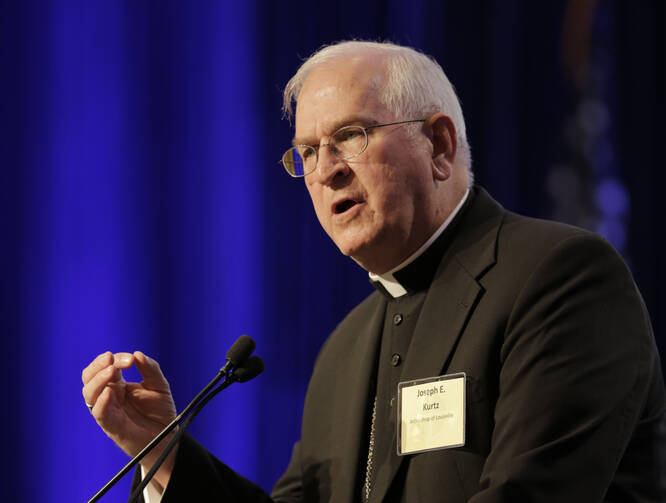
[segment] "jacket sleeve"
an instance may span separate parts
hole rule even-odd
[[[547,252],[522,288],[509,317],[500,354],[499,398],[496,404],[490,454],[487,458],[480,479],[482,490],[470,499],[470,503],[493,503],[523,501],[556,502],[646,501],[666,501],[664,473],[654,473],[654,466],[665,467],[664,452],[664,385],[648,316],[629,272],[617,253],[598,236],[583,234],[569,238]],[[653,468],[643,474],[637,465],[623,472],[622,458]],[[660,440],[652,445],[641,442],[640,438]],[[623,477],[631,477],[621,483],[622,489],[613,484]]]

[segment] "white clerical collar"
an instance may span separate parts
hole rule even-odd
[[[423,254],[431,245],[445,230],[461,209],[469,194],[469,189],[467,189],[458,204],[444,222],[424,244],[404,261],[389,271],[380,275],[369,273],[370,281],[377,281],[381,283],[384,288],[393,298],[397,298],[407,294],[407,291],[394,276],[394,273],[402,269]]]

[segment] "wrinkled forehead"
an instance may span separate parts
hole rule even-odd
[[[377,62],[362,58],[340,59],[334,61],[323,63],[312,71],[307,77],[297,98],[296,107],[296,135],[304,134],[308,128],[325,129],[328,124],[339,123],[343,116],[368,116],[378,120],[387,118],[390,113],[380,99],[385,83],[385,73],[383,67]]]

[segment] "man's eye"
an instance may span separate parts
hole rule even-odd
[[[313,156],[315,152],[313,148],[309,147],[301,147],[303,148],[299,148],[299,154],[303,160],[306,160]]]
[[[344,132],[344,140],[349,140],[354,139],[362,135],[360,131],[358,130],[349,130]]]
[[[335,134],[334,139],[334,143],[339,143],[346,142],[358,139],[358,138],[363,136],[363,131],[359,128],[348,128],[350,129],[345,129]]]

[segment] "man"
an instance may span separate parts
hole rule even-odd
[[[285,111],[296,101],[294,146],[282,158],[288,173],[304,178],[320,223],[338,247],[368,271],[378,290],[351,312],[331,335],[318,357],[305,400],[301,440],[296,444],[290,465],[270,495],[274,501],[543,502],[666,501],[666,404],[663,379],[648,316],[627,268],[613,249],[600,237],[573,227],[520,217],[504,210],[482,189],[471,185],[470,156],[462,113],[450,84],[438,64],[410,49],[389,44],[346,42],[324,48],[304,63],[285,90]],[[102,354],[83,371],[83,395],[99,425],[131,456],[175,416],[169,388],[156,362],[138,353]],[[262,491],[214,458],[187,436],[157,475],[150,501],[270,501]],[[432,383],[441,399],[426,401],[418,415],[404,408],[410,395],[424,395]],[[145,383],[124,383],[119,370],[136,363]],[[447,403],[447,414],[433,415],[425,408]],[[442,428],[428,432],[423,417]],[[147,471],[155,454],[142,465]]]

